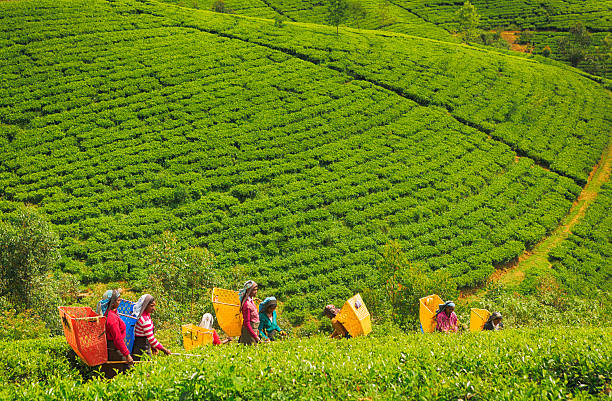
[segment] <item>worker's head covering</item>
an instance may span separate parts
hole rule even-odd
[[[257,284],[256,282],[252,280],[249,280],[245,282],[243,287],[239,292],[239,299],[242,304],[243,299],[248,292],[255,286],[257,286]]]
[[[490,322],[492,322],[497,319],[502,319],[502,316],[500,312],[495,312],[491,314],[488,320]]]
[[[436,311],[436,315],[442,312],[448,307],[455,307],[455,303],[451,301],[448,301],[442,304],[439,304],[439,308],[437,312]]]
[[[97,309],[98,313],[106,316],[110,306],[112,306],[120,296],[120,290],[107,290],[103,295],[103,299],[98,302]]]
[[[340,312],[340,310],[332,304],[328,304],[330,305],[325,306],[323,313],[324,315],[334,317]]]
[[[275,297],[273,296],[272,296],[264,299],[259,306],[259,312],[262,313],[266,312],[267,308],[272,305],[277,305],[277,301]]]
[[[138,318],[140,318],[150,303],[154,301],[154,297],[152,295],[148,294],[143,294],[136,303],[133,308],[133,314]]]
[[[213,323],[214,319],[211,313],[204,313],[200,322],[199,327],[211,330],[213,327]]]

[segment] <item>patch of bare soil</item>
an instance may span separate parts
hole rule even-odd
[[[502,39],[506,41],[510,46],[512,50],[525,53],[531,53],[531,49],[530,49],[529,45],[522,45],[517,43],[519,36],[521,32],[519,31],[502,31],[501,34]]]

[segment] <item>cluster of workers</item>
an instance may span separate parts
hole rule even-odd
[[[155,336],[154,325],[150,315],[155,311],[156,303],[154,297],[149,294],[142,295],[133,307],[133,314],[137,319],[134,329],[134,342],[131,354],[125,344],[126,326],[117,311],[120,305],[121,293],[117,290],[108,290],[98,304],[98,312],[106,317],[107,358],[108,362],[102,365],[101,369],[106,378],[112,378],[119,372],[125,371],[130,365],[141,360],[144,354],[151,355],[160,352],[170,356],[171,351],[164,347]],[[242,332],[238,342],[244,344],[274,341],[287,335],[278,325],[276,312],[277,302],[276,297],[268,297],[256,308],[254,301],[258,288],[257,284],[250,279],[239,292],[240,308],[243,318]],[[211,330],[213,335],[213,345],[218,345],[229,342],[231,338],[221,341],[217,333],[213,328],[213,316],[209,313],[204,313],[199,326]]]
[[[451,332],[458,332],[460,325],[455,310],[455,305],[451,300],[439,305],[439,306],[435,316],[436,322],[436,331],[448,333]],[[500,312],[493,312],[483,326],[483,330],[491,330],[493,331],[503,329],[502,316]]]
[[[112,378],[119,372],[124,371],[135,362],[140,360],[144,354],[150,355],[162,352],[168,356],[172,353],[155,338],[154,325],[151,318],[156,306],[155,298],[149,294],[142,295],[133,307],[133,314],[138,318],[134,330],[135,338],[131,354],[124,341],[126,334],[126,326],[117,313],[121,295],[118,290],[108,290],[98,304],[98,312],[106,316],[106,330],[108,362],[102,365],[101,369],[106,378]],[[277,302],[276,297],[266,297],[257,308],[254,300],[258,290],[258,284],[250,279],[239,292],[240,310],[243,317],[243,323],[238,343],[250,345],[262,342],[274,341],[285,336],[286,332],[279,327],[276,314]],[[455,305],[451,300],[439,305],[436,315],[436,330],[442,332],[457,332],[459,328],[459,322],[455,310]],[[350,334],[337,318],[341,310],[333,305],[326,305],[322,313],[331,320],[333,329],[332,338],[350,338]],[[211,330],[213,334],[213,345],[218,345],[231,341],[228,339],[221,341],[213,326],[213,316],[207,312],[202,318],[199,326]],[[502,317],[499,312],[494,312],[484,326],[484,330],[498,330],[503,328]]]

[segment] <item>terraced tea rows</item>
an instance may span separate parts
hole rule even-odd
[[[601,1],[597,0],[555,0],[533,1],[475,0],[470,2],[476,7],[481,17],[481,23],[483,27],[493,29],[497,27],[516,27],[524,29],[566,30],[574,23],[579,20],[584,22],[591,31],[612,31],[612,1],[608,0]],[[427,21],[452,29],[456,28],[456,21],[455,12],[464,2],[451,3],[439,0],[396,0]]]
[[[610,213],[612,206],[612,185],[608,182],[602,188],[595,203],[588,209],[584,218],[573,230],[571,235],[551,252],[549,257],[553,263],[554,269],[558,271],[562,279],[568,287],[580,294],[589,295],[596,289],[609,290],[612,286],[612,217]]]
[[[190,10],[154,3],[97,0],[92,2],[2,2],[0,109],[3,145],[0,154],[0,194],[2,211],[9,212],[18,201],[37,204],[57,226],[62,238],[63,266],[90,281],[133,278],[143,266],[142,251],[165,230],[176,232],[184,245],[207,247],[216,254],[223,270],[239,264],[247,266],[251,276],[284,300],[297,322],[326,302],[342,300],[353,291],[378,284],[375,262],[381,245],[391,238],[400,239],[412,260],[434,269],[448,269],[461,287],[485,281],[496,263],[510,260],[554,228],[580,190],[579,183],[601,150],[611,101],[595,83],[574,74],[559,76],[559,69],[501,55],[428,40],[371,33],[345,33],[340,41],[330,28],[289,24],[276,29],[271,22]],[[558,171],[553,173],[518,155],[502,141]]]
[[[257,35],[249,34],[252,21],[243,20],[230,24],[226,18],[207,19],[206,25],[195,15],[181,20],[181,24],[263,45],[336,70],[348,74],[355,79],[366,80],[426,106],[440,106],[464,123],[478,128],[555,171],[573,178],[582,185],[607,143],[612,112],[612,102],[608,92],[588,79],[564,72],[558,68],[485,50],[477,50],[461,45],[385,33],[368,35],[346,32],[341,41],[324,28],[314,31],[307,27],[289,25],[281,30],[269,25],[260,26]]]

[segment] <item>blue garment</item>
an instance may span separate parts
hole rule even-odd
[[[271,321],[268,316],[265,312],[260,312],[259,315],[260,323],[259,328],[259,332],[260,338],[269,339],[268,334],[272,331],[276,330],[280,333],[282,330],[277,323],[277,316],[276,311],[273,311],[273,315]]]
[[[242,301],[245,295],[252,287],[257,285],[257,283],[252,280],[249,280],[245,282],[243,288],[239,290],[239,300],[242,305]]]
[[[259,313],[265,312],[266,309],[270,303],[277,304],[277,301],[275,297],[273,296],[269,297],[267,297],[260,303],[259,308]]]
[[[103,298],[98,304],[98,313],[105,315],[106,309],[108,308],[111,298],[113,294],[113,290],[108,290],[103,294]]]

